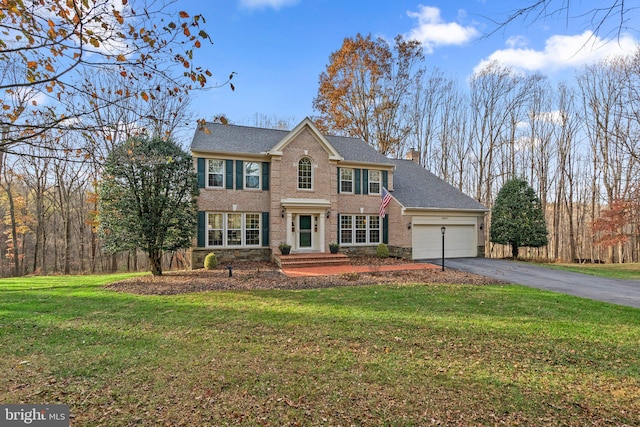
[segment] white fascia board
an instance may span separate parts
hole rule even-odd
[[[281,199],[281,205],[286,208],[290,208],[303,207],[308,208],[312,207],[325,208],[331,207],[331,201],[324,199],[314,199],[292,198],[288,198],[284,199]]]

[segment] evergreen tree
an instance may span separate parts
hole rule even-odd
[[[162,266],[161,262],[163,251],[171,251],[189,247],[197,226],[197,204],[198,186],[191,155],[171,140],[156,138],[137,137],[129,140],[115,147],[106,160],[104,171],[104,179],[100,187],[100,231],[108,251],[113,252],[141,249],[147,252],[153,275],[162,275]]]
[[[513,258],[517,258],[519,247],[541,247],[548,244],[546,223],[540,200],[525,179],[513,179],[506,182],[497,195],[492,212],[490,236],[491,242],[511,246]]]

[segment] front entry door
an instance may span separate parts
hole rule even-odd
[[[299,248],[312,248],[312,223],[310,215],[299,215]]]

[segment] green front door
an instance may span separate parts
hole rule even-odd
[[[299,218],[299,248],[308,248],[312,247],[311,215],[300,215]]]

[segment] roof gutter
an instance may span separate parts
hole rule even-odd
[[[447,208],[438,208],[430,207],[432,208],[422,207],[404,207],[403,212],[409,211],[426,212],[458,212],[458,213],[462,212],[467,213],[485,213],[491,210],[487,208],[476,209],[472,209],[454,208],[453,207]]]

